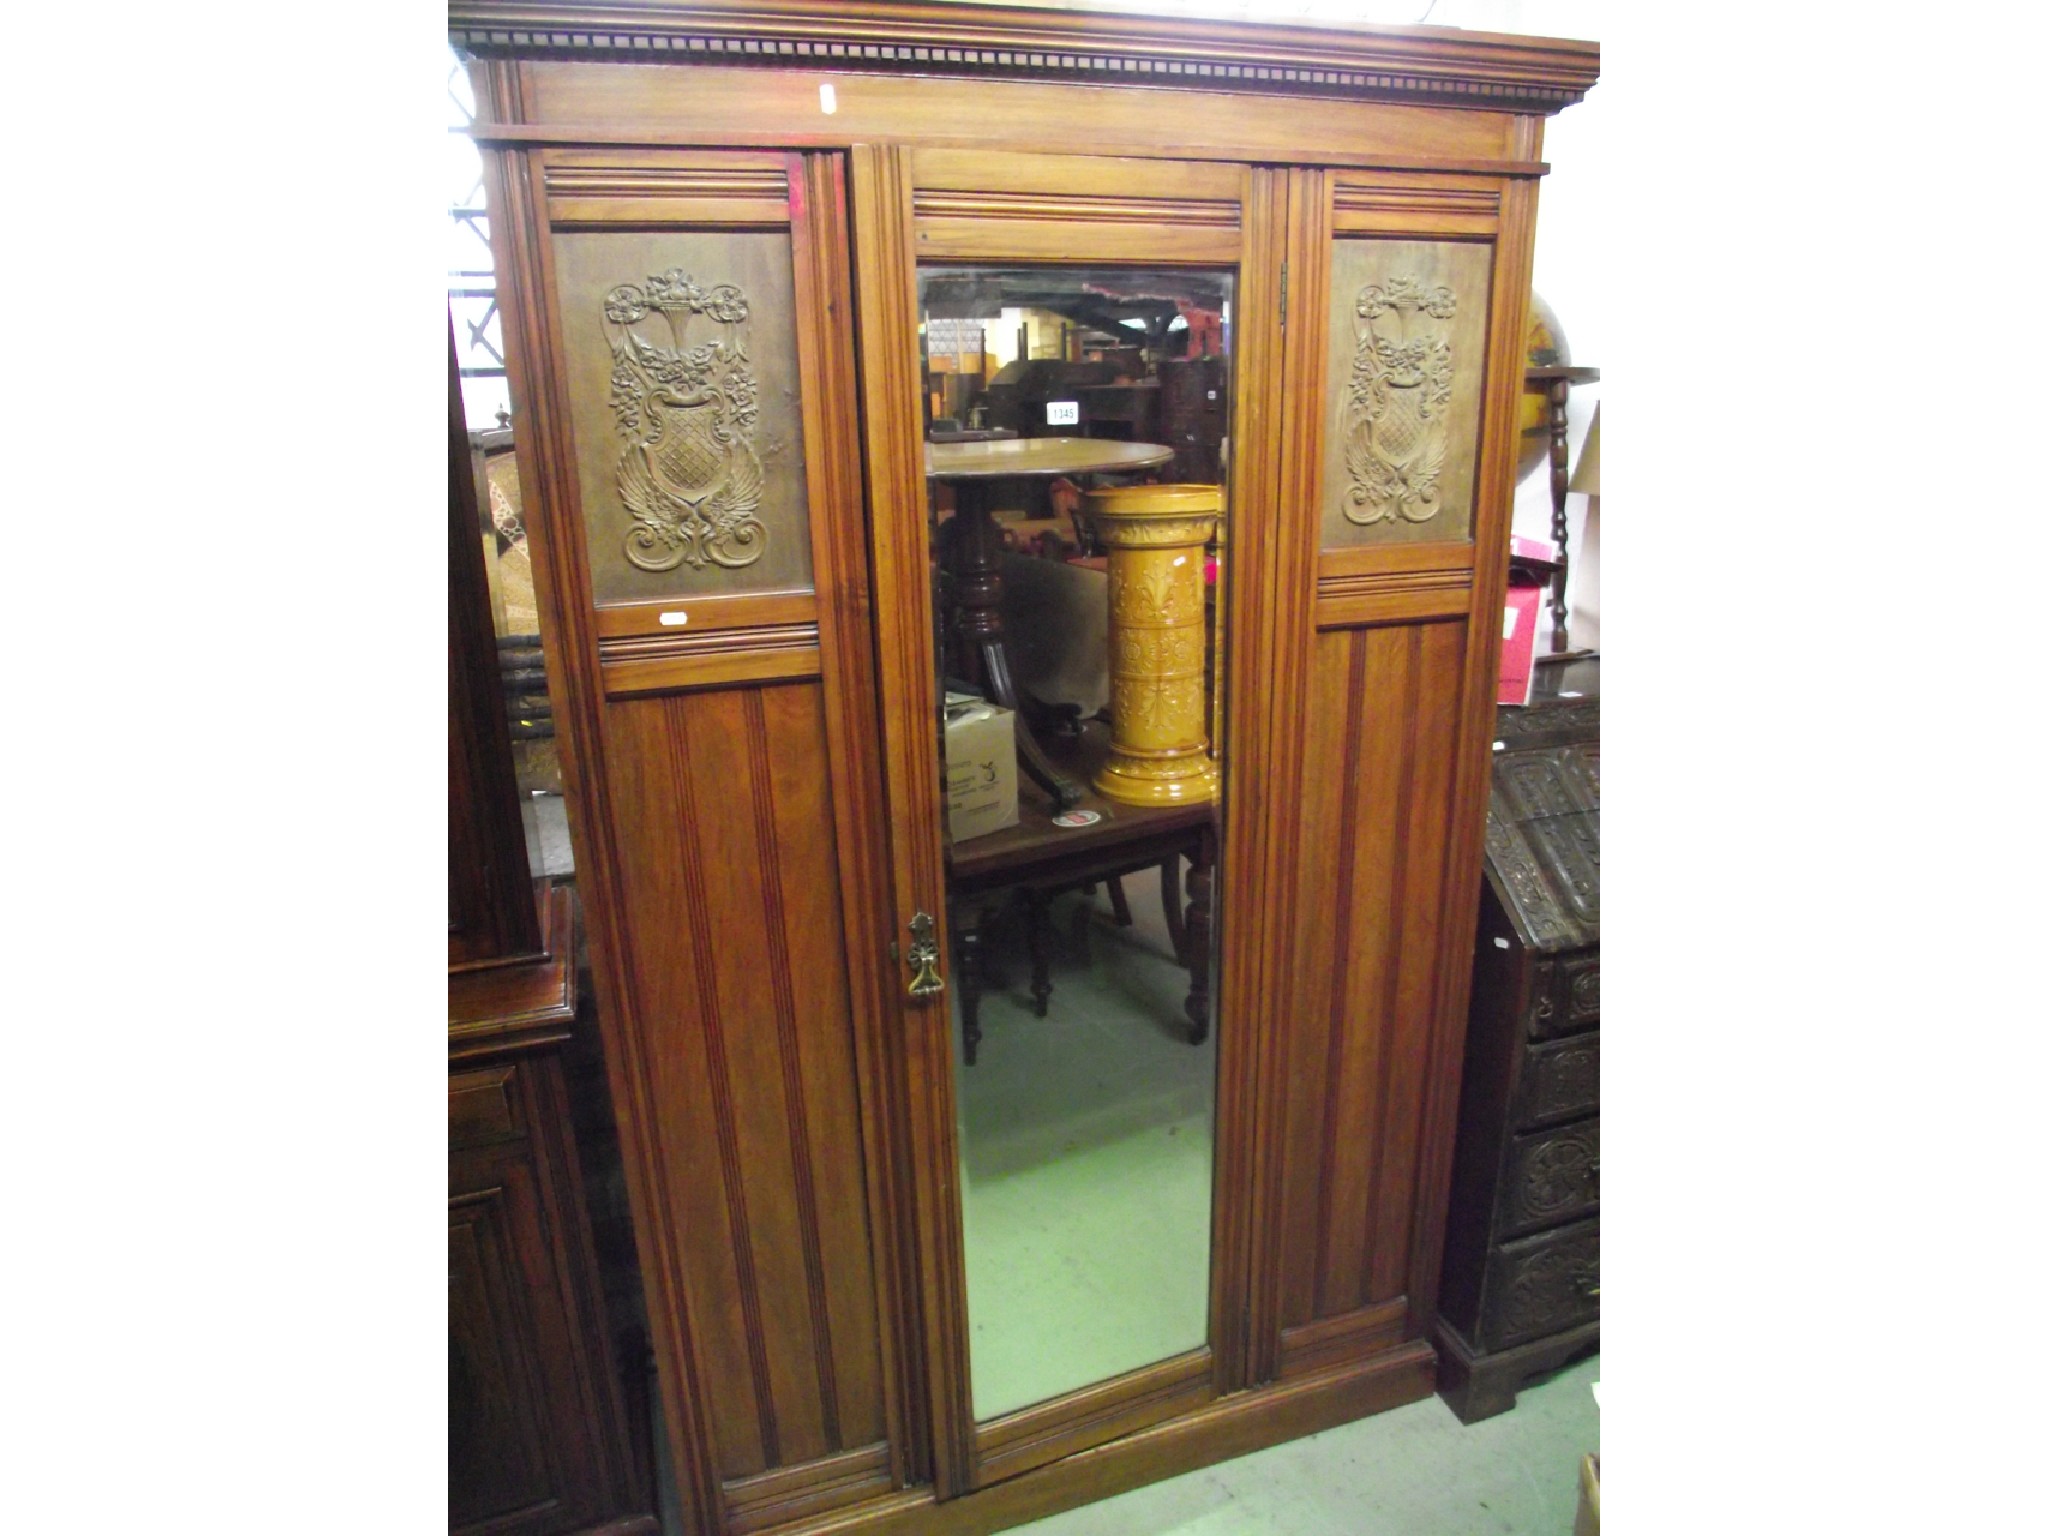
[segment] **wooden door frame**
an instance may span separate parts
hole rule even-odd
[[[1064,263],[1232,270],[1237,286],[1230,423],[1233,446],[1264,430],[1262,402],[1277,393],[1278,177],[1262,167],[1211,162],[1157,166],[1171,195],[1132,197],[1148,164],[1103,157],[855,145],[852,160],[859,341],[865,391],[876,607],[900,939],[916,911],[933,916],[941,956],[950,956],[935,744],[928,723],[937,713],[929,654],[932,617],[917,352],[917,270],[920,262],[1044,262],[1058,249]],[[1284,861],[1254,859],[1260,841],[1235,797],[1260,794],[1259,751],[1237,746],[1235,734],[1255,722],[1257,650],[1242,646],[1228,655],[1227,729],[1222,749],[1228,812],[1218,888],[1219,992],[1216,1164],[1212,1183],[1209,1328],[1202,1347],[985,1422],[974,1421],[968,1385],[967,1316],[949,999],[897,1000],[910,1058],[916,1221],[938,1498],[981,1488],[1195,1409],[1246,1384],[1246,1249],[1252,1225],[1251,1127],[1257,1096],[1252,1066],[1259,1029],[1258,926],[1230,916],[1260,910],[1260,881],[1284,874]],[[1226,635],[1261,633],[1269,562],[1258,530],[1274,508],[1271,478],[1233,453],[1231,503],[1233,554],[1224,578]],[[1071,222],[1071,211],[1086,206],[1091,222]]]
[[[1251,1381],[1285,1380],[1399,1340],[1426,1341],[1433,1330],[1477,908],[1514,475],[1517,393],[1500,382],[1520,375],[1527,317],[1542,120],[1516,119],[1513,162],[1458,178],[1330,164],[1288,170],[1286,255],[1293,317],[1286,342],[1276,480],[1282,507],[1273,594],[1269,690],[1288,700],[1264,749],[1281,804],[1266,831],[1275,849],[1295,846],[1305,763],[1301,733],[1285,726],[1301,717],[1318,634],[1325,630],[1450,620],[1465,624],[1467,635],[1458,686],[1434,965],[1405,1288],[1400,1303],[1283,1332],[1280,1288],[1287,1072],[1284,1041],[1276,1031],[1259,1060],[1257,1233],[1253,1240]],[[1330,417],[1327,323],[1334,244],[1342,238],[1480,241],[1492,252],[1471,537],[1459,541],[1326,549],[1321,532],[1324,450]],[[1298,909],[1296,886],[1279,884],[1268,920],[1290,934],[1316,916]],[[1286,964],[1284,945],[1268,962]]]
[[[599,605],[593,596],[558,322],[547,173],[554,148],[499,146],[485,151],[512,392],[530,426],[515,442],[522,482],[532,488],[529,519],[547,668],[560,697],[571,831],[592,939],[591,956],[628,1193],[634,1212],[667,1424],[686,1528],[709,1533],[741,1515],[738,1498],[759,1499],[743,1516],[755,1522],[793,1518],[777,1504],[815,1494],[811,1472],[733,1480],[723,1476],[703,1398],[702,1372],[659,1122],[648,1091],[650,1038],[635,1002],[620,850],[615,846],[604,722],[608,701],[639,695],[812,677],[821,682],[828,748],[847,780],[831,798],[839,866],[868,1226],[874,1267],[887,1455],[878,1474],[885,1490],[926,1478],[925,1405],[904,1396],[921,1382],[920,1357],[901,1320],[911,1313],[899,1193],[907,1179],[900,1107],[888,1087],[905,1076],[895,1041],[880,1029],[887,969],[881,930],[888,886],[879,823],[880,795],[854,358],[845,319],[852,306],[843,151],[747,151],[786,172],[794,291],[804,441],[813,592],[689,600],[698,613],[717,612],[726,629],[703,654],[650,658],[618,653],[648,628],[646,605]],[[518,66],[487,60],[475,71],[479,100],[495,117],[520,113]],[[811,642],[749,657],[759,625],[778,625]],[[677,152],[619,146],[605,157],[622,163]],[[709,226],[762,227],[760,212],[743,208]]]

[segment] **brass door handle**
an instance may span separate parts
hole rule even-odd
[[[908,994],[914,999],[928,998],[944,992],[945,984],[937,969],[939,954],[933,917],[927,912],[917,911],[909,924],[912,941],[906,959],[913,971]]]

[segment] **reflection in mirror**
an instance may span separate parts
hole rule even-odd
[[[984,1421],[1200,1347],[1207,1342],[1215,1081],[1214,900],[1223,811],[1217,763],[1232,273],[1040,266],[1036,268],[925,268],[920,274],[935,605],[934,665],[943,681],[951,973],[973,1414]]]
[[[539,614],[511,426],[502,423],[488,428],[471,427],[469,436],[493,625],[531,875],[556,881],[573,877],[574,868],[568,829],[564,788],[539,627]]]

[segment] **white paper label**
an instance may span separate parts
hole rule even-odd
[[[1048,425],[1077,425],[1079,420],[1078,401],[1050,401],[1046,407],[1046,420]]]
[[[1502,636],[1504,640],[1512,639],[1514,635],[1518,616],[1518,610],[1511,606],[1504,610],[1505,614],[1505,622]]]
[[[672,627],[687,625],[688,620],[687,611],[676,610],[661,612],[657,621],[662,625]]]
[[[835,114],[837,108],[835,87],[831,82],[825,82],[820,85],[819,92],[821,112],[827,115]]]

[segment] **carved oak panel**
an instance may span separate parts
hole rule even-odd
[[[1572,953],[1533,967],[1528,1016],[1528,1034],[1532,1042],[1578,1034],[1599,1021],[1599,955],[1596,949]]]
[[[1562,1331],[1598,1317],[1599,1232],[1596,1219],[1500,1246],[1490,1264],[1480,1342],[1484,1348],[1497,1350]]]
[[[810,588],[812,583],[791,245],[787,232],[675,230],[559,232],[554,239],[560,321],[594,598],[599,604]]]
[[[1555,1225],[1595,1210],[1598,1202],[1599,1135],[1597,1119],[1513,1139],[1508,1152],[1501,1191],[1501,1234],[1515,1235]]]
[[[1599,957],[1595,954],[1565,962],[1561,968],[1561,1003],[1568,1021],[1574,1025],[1597,1021],[1599,1014]]]
[[[1322,546],[1468,539],[1471,532],[1491,259],[1491,247],[1461,241],[1337,240],[1332,255],[1322,527]]]
[[[1593,1034],[1530,1048],[1521,1070],[1513,1116],[1516,1125],[1526,1127],[1592,1112],[1599,1103],[1599,1035]]]

